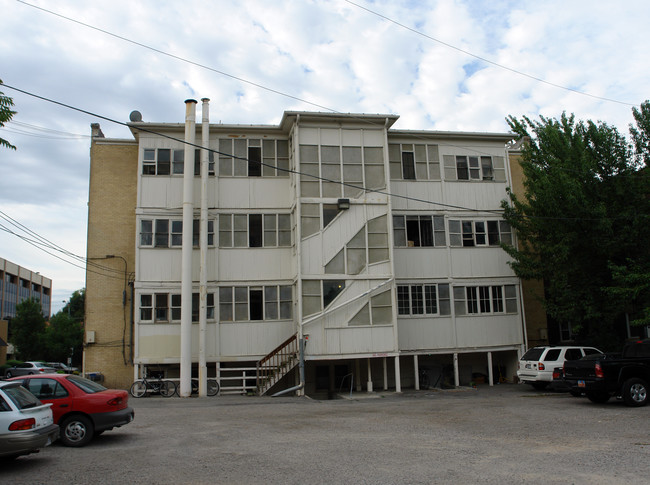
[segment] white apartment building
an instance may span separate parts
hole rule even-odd
[[[137,112],[129,123],[134,140],[107,140],[95,125],[91,165],[88,259],[122,258],[124,279],[111,283],[89,272],[87,284],[87,329],[92,338],[86,347],[86,371],[103,370],[107,376],[130,373],[134,379],[146,371],[177,379],[182,375],[183,345],[189,349],[194,378],[205,360],[208,375],[219,378],[223,392],[277,392],[285,388],[313,395],[462,384],[512,378],[526,334],[520,282],[508,265],[509,258],[499,245],[516,237],[500,216],[500,206],[511,180],[506,144],[513,136],[506,134],[394,130],[398,115],[285,112],[279,125],[234,125],[199,123],[191,126],[194,147],[187,148],[187,124],[141,122]],[[192,250],[183,249],[184,208],[188,207],[185,166],[195,168],[191,188]],[[183,327],[183,266],[191,263],[192,324]],[[123,293],[100,312],[93,309],[119,290]],[[208,153],[206,177],[200,177],[202,152]],[[204,250],[199,248],[202,213],[206,230]],[[109,228],[122,217],[124,231]],[[110,361],[120,361],[117,370],[110,370]],[[188,154],[195,159],[185,165]]]

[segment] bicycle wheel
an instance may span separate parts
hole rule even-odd
[[[130,389],[130,393],[133,397],[138,398],[142,397],[146,394],[147,388],[147,387],[146,383],[141,380],[138,380],[133,383]]]
[[[207,382],[207,396],[214,396],[218,394],[220,389],[219,383],[214,379],[208,379]]]
[[[164,397],[170,397],[176,393],[176,384],[172,381],[163,381],[161,384],[160,390],[160,394]]]

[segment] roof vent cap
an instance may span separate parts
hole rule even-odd
[[[142,115],[139,111],[135,110],[130,113],[130,121],[133,122],[142,122]]]

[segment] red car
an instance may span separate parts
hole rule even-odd
[[[123,390],[108,389],[97,383],[77,375],[57,374],[41,374],[16,377],[9,380],[18,381],[41,401],[45,403],[52,403],[53,421],[60,426],[60,438],[63,444],[67,446],[78,447],[86,445],[94,437],[105,431],[130,423],[134,418],[134,410],[128,406],[128,393]]]

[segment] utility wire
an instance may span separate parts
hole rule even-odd
[[[200,145],[191,143],[185,140],[151,130],[141,126],[137,126],[116,120],[79,108],[45,97],[37,95],[33,93],[3,83],[2,85],[8,88],[36,98],[48,102],[95,117],[123,126],[159,136],[183,144],[192,146],[198,149],[205,149],[214,154],[221,155],[243,161],[248,162],[247,158],[225,153],[214,149],[206,148]],[[263,166],[270,167],[285,172],[308,177],[326,182],[334,183],[359,190],[362,190],[367,193],[374,193],[391,197],[434,205],[441,207],[450,208],[479,213],[502,213],[502,209],[496,210],[483,210],[456,205],[442,203],[396,194],[381,190],[369,189],[362,186],[334,180],[290,169],[286,169],[259,162]]]

